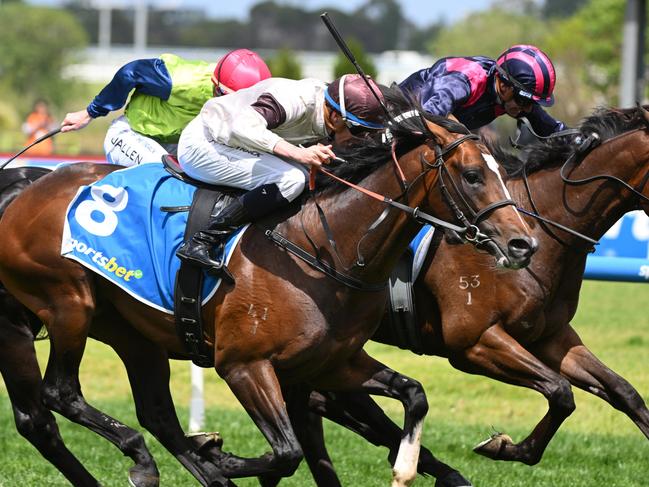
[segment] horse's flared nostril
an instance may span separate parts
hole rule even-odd
[[[537,250],[538,246],[536,239],[527,237],[523,237],[511,239],[508,243],[508,250],[511,256],[517,259],[524,260],[530,259],[533,254]]]

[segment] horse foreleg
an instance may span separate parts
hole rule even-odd
[[[234,394],[270,444],[273,452],[257,458],[243,458],[224,452],[218,462],[218,466],[226,477],[233,478],[256,476],[269,479],[290,476],[295,472],[302,458],[302,450],[289,418],[281,388],[273,367],[269,361],[262,360],[249,363],[225,364],[218,368],[219,375],[226,381]]]
[[[33,335],[28,325],[14,322],[4,315],[0,317],[0,368],[12,406],[17,430],[24,437],[55,467],[75,486],[99,486],[98,482],[66,447],[61,437],[54,417],[50,411],[45,408],[41,400],[42,379],[33,343]]]
[[[455,352],[449,355],[449,360],[454,367],[465,372],[484,375],[511,384],[526,387],[541,393],[547,399],[549,407],[548,411],[529,436],[516,445],[507,435],[497,434],[476,446],[473,451],[496,460],[519,461],[532,466],[539,462],[548,444],[562,423],[575,409],[574,399],[569,381],[554,371],[525,349],[499,326],[495,325],[486,330],[475,345],[459,353]]]
[[[185,435],[179,422],[169,389],[170,371],[168,357],[164,350],[143,336],[120,317],[115,310],[101,316],[93,321],[91,332],[93,337],[111,346],[118,354],[126,369],[133,394],[138,420],[203,486],[226,486],[231,484],[212,463],[200,455],[197,448]]]
[[[649,439],[649,411],[643,399],[634,387],[624,379],[605,365],[584,345],[574,329],[568,325],[560,334],[534,348],[534,353],[550,366],[566,377],[571,383],[580,388],[603,399],[617,409],[623,412],[635,423],[645,436]]]
[[[131,458],[135,464],[129,471],[129,480],[135,487],[153,487],[159,485],[159,474],[154,460],[146,447],[143,436],[139,433],[89,405],[82,395],[78,377],[80,363],[85,346],[90,322],[94,309],[91,290],[62,289],[58,298],[51,301],[56,304],[43,312],[51,341],[50,355],[43,383],[43,402],[50,408],[72,421],[88,428],[111,442],[125,455]]]
[[[408,486],[416,477],[422,430],[425,416],[428,410],[428,405],[424,390],[420,383],[394,371],[374,359],[361,350],[352,357],[349,361],[317,381],[315,385],[320,390],[360,390],[367,393],[380,395],[397,399],[402,402],[404,409],[404,427],[400,438],[400,442],[393,468],[393,478],[392,487]]]
[[[351,430],[376,446],[383,446],[389,449],[388,459],[393,466],[403,433],[401,428],[392,421],[368,394],[347,392],[334,394],[327,392],[314,391],[309,398],[309,407],[312,412],[326,418]],[[433,476],[436,480],[435,487],[470,487],[471,483],[456,470],[440,461],[426,448],[422,446],[420,451],[417,470],[420,474]],[[315,453],[312,447],[308,448],[303,445],[305,459],[314,456],[312,462],[317,464],[319,469],[323,468],[321,464],[327,466],[330,461],[319,452]],[[314,472],[317,485],[326,486],[339,484],[327,483],[326,476],[323,482],[318,482],[318,478]]]

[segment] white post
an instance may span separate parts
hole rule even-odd
[[[99,8],[99,19],[98,42],[99,47],[101,50],[106,52],[109,51],[111,42],[111,21],[112,13],[110,5],[106,5]]]
[[[644,54],[646,7],[646,0],[627,0],[623,32],[622,60],[621,64],[619,106],[623,108],[633,107],[636,101],[641,102],[643,97],[644,79]]]
[[[191,395],[189,411],[189,423],[188,432],[193,433],[203,431],[204,427],[205,408],[204,405],[204,390],[203,371],[201,367],[199,367],[192,363],[191,366]]]
[[[136,52],[142,54],[147,46],[148,11],[148,6],[146,0],[136,0],[134,7],[134,48]]]

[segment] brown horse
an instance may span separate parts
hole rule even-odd
[[[162,349],[149,341],[126,323],[113,308],[109,307],[94,317],[90,336],[111,346],[118,354],[126,367],[132,387],[138,419],[197,479],[203,485],[210,485],[220,474],[207,458],[199,454],[217,446],[210,437],[193,436],[186,438],[176,415],[168,386],[169,380],[168,356]],[[44,404],[41,396],[42,378],[33,342],[43,324],[38,318],[20,303],[0,285],[0,368],[11,402],[17,430],[24,437],[75,486],[97,486],[98,482],[66,447],[59,433],[55,418]],[[6,169],[0,172],[0,218],[10,202],[29,185],[51,171],[42,168],[26,167]],[[125,434],[145,450],[143,438],[138,432],[124,426]],[[146,372],[152,368],[158,372],[152,377]]]
[[[362,344],[371,336],[381,315],[386,292],[352,289],[320,275],[288,253],[278,252],[264,236],[265,228],[260,224],[246,233],[230,267],[238,278],[237,286],[221,290],[204,309],[205,322],[210,324],[207,338],[215,347],[215,366],[273,447],[273,453],[249,460],[223,453],[218,466],[224,477],[291,475],[303,455],[286,411],[281,386],[305,382],[324,390],[360,390],[400,398],[406,410],[406,430],[394,469],[395,485],[403,485],[413,478],[426,402],[421,386],[374,361],[362,351]],[[91,321],[111,305],[144,335],[173,354],[184,354],[169,316],[144,306],[113,285],[59,255],[63,217],[78,187],[96,181],[113,168],[76,164],[43,177],[14,200],[0,222],[0,228],[7,237],[0,244],[0,277],[8,289],[46,324],[53,345],[44,379],[43,398],[49,407],[109,438],[136,462],[130,480],[137,485],[156,485],[157,469],[138,438],[121,434],[121,428],[84,401],[78,382],[78,368]],[[439,180],[437,169],[448,172],[459,208],[472,215],[480,208],[492,210],[476,213],[484,218],[479,227],[492,239],[488,248],[515,268],[526,264],[537,245],[528,235],[528,229],[514,208],[500,205],[507,193],[489,155],[485,156],[466,134],[460,137],[445,129],[464,130],[451,122],[439,118],[434,125],[416,117],[402,123],[403,132],[396,131],[397,153],[406,178],[413,182],[407,194],[409,202],[444,218],[454,218],[440,193],[432,189]],[[346,243],[363,241],[363,252],[370,257],[365,266],[350,269],[349,276],[372,287],[386,281],[390,269],[418,228],[417,223],[394,211],[367,237],[365,230],[383,209],[383,203],[364,204],[355,191],[334,186],[320,191],[318,197],[334,233]],[[367,187],[396,198],[402,191],[391,167],[376,162],[389,159],[389,152],[379,146],[344,155],[354,160],[353,175]],[[328,241],[317,222],[315,205],[309,200],[300,211],[278,225],[275,229],[303,247],[309,246],[306,231],[316,243]],[[353,262],[356,249],[346,244],[339,249],[342,261]],[[335,266],[326,247],[322,246],[319,253]],[[44,193],[50,198],[46,206],[41,203]],[[227,485],[225,477],[216,484]]]
[[[589,243],[550,225],[537,223],[534,232],[541,248],[527,269],[516,273],[503,273],[493,268],[488,260],[468,247],[448,244],[439,233],[428,255],[414,287],[417,310],[413,342],[404,343],[405,330],[395,330],[387,313],[372,340],[416,350],[420,353],[446,357],[455,368],[473,374],[479,374],[540,392],[548,401],[549,411],[527,438],[516,444],[506,435],[498,434],[479,444],[474,451],[493,459],[522,462],[531,466],[539,462],[549,442],[562,423],[575,409],[571,384],[595,395],[624,412],[649,439],[649,411],[640,395],[628,382],[599,361],[583,343],[570,322],[576,312]],[[493,151],[511,173],[507,186],[513,197],[529,210],[598,240],[626,212],[639,208],[649,214],[649,112],[640,108],[632,110],[601,110],[587,118],[580,128],[584,138],[595,132],[603,143],[580,161],[561,167],[576,149],[571,140],[555,139],[525,149],[527,163],[523,166],[516,158]],[[314,393],[310,399],[313,410],[356,431],[375,444],[387,446],[393,459],[401,433],[368,396]],[[322,441],[321,425],[312,418],[309,447],[304,446],[304,453],[320,486],[339,486]]]

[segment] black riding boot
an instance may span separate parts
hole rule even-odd
[[[229,236],[241,226],[257,219],[288,203],[286,199],[282,196],[276,184],[267,184],[254,189],[234,200],[217,215],[212,218],[205,229],[197,232],[177,250],[176,255],[182,260],[216,273],[224,270],[224,257],[223,247],[227,241]],[[210,255],[213,248],[218,248],[221,258],[215,259]]]

